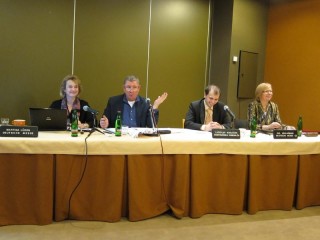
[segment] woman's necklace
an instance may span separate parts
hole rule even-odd
[[[268,103],[264,104],[262,102],[261,105],[263,112],[267,112],[268,107]]]
[[[263,112],[267,112],[267,106],[262,106]]]
[[[70,113],[73,107],[73,105],[71,104],[67,104],[69,112],[70,110]]]

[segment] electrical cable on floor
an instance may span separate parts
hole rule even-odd
[[[167,205],[171,206],[170,205],[168,202],[168,200],[165,189],[165,182],[164,184],[165,176],[164,170],[165,168],[165,160],[163,144],[161,136],[161,134],[159,134],[161,147],[161,176],[162,189],[165,200],[167,204]]]
[[[68,216],[67,214],[68,219],[70,219],[71,203],[72,198],[74,193],[77,189],[82,181],[86,170],[88,157],[88,149],[87,140],[91,135],[94,131],[94,129],[92,129],[86,137],[85,140],[85,156],[84,161],[85,159],[84,167],[79,180],[76,186],[71,193],[69,198],[68,205]]]

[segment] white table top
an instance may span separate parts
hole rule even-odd
[[[171,134],[163,134],[159,137],[137,136],[137,131],[143,131],[143,129],[130,129],[129,133],[117,138],[112,134],[102,134],[98,132],[94,132],[87,140],[87,145],[84,140],[89,133],[79,134],[79,137],[71,137],[71,132],[39,132],[38,138],[24,137],[0,137],[0,153],[35,154],[65,154],[84,155],[87,149],[88,155],[124,155],[137,154],[141,155],[148,154],[184,154],[230,154],[253,155],[295,155],[320,154],[320,136],[314,137],[309,137],[303,136],[297,139],[273,139],[273,135],[266,135],[259,132],[255,138],[250,138],[250,131],[241,131],[241,139],[220,139],[212,138],[212,133],[185,129],[171,128]]]

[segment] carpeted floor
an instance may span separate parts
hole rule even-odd
[[[320,239],[320,207],[310,207],[302,210],[282,211],[263,211],[253,215],[249,215],[245,213],[238,215],[209,214],[197,219],[185,218],[179,220],[173,217],[169,214],[165,214],[155,218],[137,222],[130,222],[125,219],[116,223],[77,221],[71,221],[55,222],[49,225],[42,226],[30,225],[22,225],[6,226],[0,227],[0,240],[24,240],[79,239],[87,239],[94,240],[101,239],[114,240],[112,239],[127,240],[135,239],[144,240],[154,240],[163,239],[182,240],[192,239],[211,240],[213,239],[226,240],[234,239],[239,240],[296,240],[305,239],[307,240]]]

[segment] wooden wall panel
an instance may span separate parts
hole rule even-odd
[[[265,81],[269,82],[273,85],[274,95],[273,99],[279,106],[282,120],[289,124],[296,125],[299,115],[303,115],[304,129],[319,130],[320,114],[318,114],[320,103],[319,93],[320,85],[320,74],[319,70],[320,60],[320,50],[319,46],[320,38],[320,31],[318,30],[320,25],[320,14],[319,16],[320,5],[320,1],[292,1],[287,3],[272,5],[269,11],[269,18],[267,44],[265,75]]]

